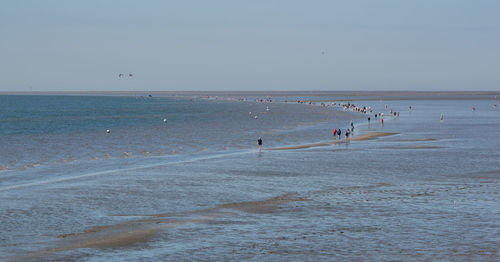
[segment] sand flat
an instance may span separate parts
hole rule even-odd
[[[395,135],[399,133],[385,132],[371,132],[360,136],[352,137],[347,140],[346,139],[329,141],[329,142],[316,143],[299,145],[283,147],[274,148],[266,149],[269,150],[286,150],[303,149],[316,147],[327,146],[335,144],[345,143],[351,141],[363,141],[375,139],[381,137]]]
[[[65,240],[57,243],[54,247],[27,254],[23,256],[12,258],[12,261],[24,261],[37,260],[41,258],[53,255],[54,253],[82,248],[97,248],[101,249],[114,248],[120,248],[143,244],[150,242],[160,231],[170,228],[190,223],[211,223],[217,218],[237,215],[233,212],[228,212],[223,210],[234,210],[247,213],[263,214],[264,213],[271,213],[291,202],[306,201],[309,199],[293,194],[285,194],[258,201],[237,202],[221,204],[214,207],[185,213],[184,216],[177,219],[164,219],[165,214],[151,215],[147,215],[143,218],[112,225],[96,226],[79,233],[69,233],[56,236]]]

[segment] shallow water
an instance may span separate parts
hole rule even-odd
[[[192,98],[76,97],[46,97],[53,103],[59,99],[73,99],[73,105],[87,99],[98,99],[96,112],[106,111],[100,104],[115,104],[117,114],[131,115],[123,107],[139,107],[130,121],[112,122],[113,113],[100,124],[74,122],[82,125],[58,128],[58,123],[42,132],[30,131],[33,123],[25,124],[20,132],[11,127],[2,131],[1,164],[9,167],[0,173],[0,258],[16,260],[147,261],[158,260],[424,260],[496,260],[500,235],[499,180],[500,176],[499,141],[500,112],[492,109],[493,101],[369,101],[356,103],[373,107],[376,112],[385,112],[384,127],[372,116],[370,125],[361,114],[308,105],[225,101]],[[399,134],[374,139],[305,149],[256,152],[256,137],[263,136],[265,148],[330,141],[332,127],[347,128],[351,118],[356,122],[355,137],[370,131],[394,132]],[[401,112],[399,117],[388,117],[389,109]],[[23,164],[32,162],[41,165],[24,169]],[[89,158],[105,151],[110,157]],[[258,119],[253,119],[247,112],[260,113]],[[105,135],[104,129],[112,129],[111,135]],[[162,118],[170,119],[165,127]],[[75,111],[84,112],[80,104]],[[438,120],[444,112],[444,123]],[[133,152],[124,157],[122,152]]]

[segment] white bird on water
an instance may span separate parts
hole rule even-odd
[[[167,123],[168,121],[165,117],[163,120],[164,123]]]

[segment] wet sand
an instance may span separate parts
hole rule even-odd
[[[131,247],[129,246],[143,245],[150,242],[160,231],[191,223],[213,223],[219,218],[238,215],[234,211],[247,213],[260,214],[272,213],[284,207],[291,202],[307,201],[309,199],[293,194],[284,194],[259,201],[241,202],[237,202],[218,205],[214,208],[203,209],[185,213],[172,214],[134,215],[135,216],[143,216],[143,218],[113,225],[97,226],[81,232],[62,234],[57,237],[64,240],[54,244],[54,247],[11,259],[11,261],[26,261],[37,260],[64,251],[73,250],[83,248],[96,248],[101,249]]]
[[[484,191],[491,192],[495,191],[494,185],[486,184],[482,185],[454,183],[444,184],[428,184],[409,188],[387,183],[379,183],[370,185],[350,186],[333,186],[301,193],[288,193],[257,201],[227,203],[218,205],[213,208],[202,209],[189,212],[149,215],[142,218],[115,225],[99,226],[88,229],[80,233],[71,233],[59,236],[64,239],[59,242],[54,243],[53,247],[19,257],[12,258],[11,261],[60,260],[64,261],[79,260],[73,255],[64,258],[64,252],[84,248],[109,249],[141,247],[155,240],[156,237],[170,229],[189,224],[201,223],[208,224],[226,224],[238,219],[239,216],[249,214],[275,214],[290,212],[297,214],[304,212],[301,202],[306,203],[312,208],[334,216],[344,208],[351,208],[355,205],[356,209],[366,210],[382,217],[387,211],[383,209],[372,208],[392,202],[411,203],[417,206],[443,194],[455,194],[466,190],[473,198]],[[310,248],[294,248],[314,240],[329,241],[333,240],[343,241],[344,237],[353,239],[361,234],[375,236],[392,229],[388,226],[383,224],[353,224],[339,222],[328,226],[316,225],[303,232],[290,235],[280,235],[268,241],[249,242],[249,247],[235,250],[236,253],[245,253],[259,250],[267,254],[291,254],[318,255],[343,252],[340,250],[327,251]],[[495,256],[497,250],[491,250],[486,247],[480,250],[484,256],[491,258]],[[458,251],[453,250],[449,251],[454,256],[461,255],[469,257],[468,250]],[[448,202],[449,212],[455,217],[453,202]],[[491,170],[490,174],[497,175],[500,170]],[[405,250],[404,253],[411,254],[411,250]],[[329,259],[336,259],[333,255]],[[286,243],[290,245],[279,245]]]
[[[408,149],[406,150],[413,149],[436,149],[445,148],[441,146],[422,145],[416,145],[414,146],[394,146],[382,147],[382,149],[386,149],[401,150]]]
[[[389,139],[385,141],[394,142],[426,142],[435,141],[438,139],[430,138],[424,138],[420,139]]]
[[[308,144],[292,146],[282,147],[267,149],[268,150],[285,150],[304,149],[316,147],[328,146],[330,145],[344,143],[352,141],[361,141],[372,140],[380,137],[396,135],[398,133],[384,132],[372,132],[359,136],[355,136],[348,139],[336,140],[331,141],[327,142]]]

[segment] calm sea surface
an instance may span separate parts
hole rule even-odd
[[[273,102],[255,102],[256,97],[247,97],[245,101],[197,97],[71,96],[0,96],[0,260],[28,261],[63,260],[99,261],[230,260],[274,261],[289,260],[497,260],[500,240],[500,113],[493,106],[498,100],[445,100],[361,101],[353,103],[374,108],[370,115],[344,111],[339,107],[289,103],[282,101],[320,98],[273,97]],[[355,123],[354,138],[372,131],[397,133],[376,139],[303,149],[258,152],[256,141],[260,135],[264,141],[264,149],[276,147],[331,141],[332,128],[348,128],[350,121]],[[384,111],[384,126],[372,115]],[[320,97],[329,105],[337,98]],[[389,116],[390,109],[400,112],[399,117]]]

